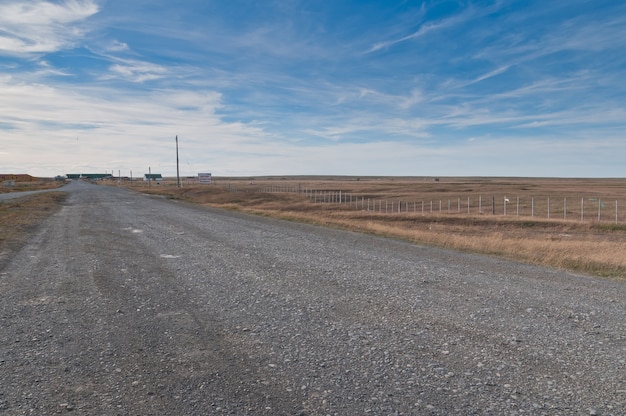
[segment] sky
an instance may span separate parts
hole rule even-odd
[[[163,0],[0,0],[0,173],[24,173],[46,177],[71,173],[109,173],[138,177],[150,172],[176,176],[176,137],[181,177],[209,171],[215,176],[306,175],[589,177],[626,177],[626,2],[597,0],[405,1],[383,0]]]

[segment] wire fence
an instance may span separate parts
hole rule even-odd
[[[408,213],[427,215],[441,214],[492,215],[537,218],[541,219],[607,222],[618,224],[626,222],[626,201],[604,197],[580,197],[549,195],[528,196],[486,195],[475,195],[459,197],[435,198],[379,198],[351,193],[338,190],[319,190],[285,186],[271,186],[258,189],[254,192],[273,193],[297,193],[302,194],[313,203],[328,204],[340,204],[354,209],[389,215]],[[226,184],[227,189],[237,193],[238,189]]]

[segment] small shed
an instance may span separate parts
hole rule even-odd
[[[157,183],[158,185],[163,179],[162,174],[150,173],[146,174],[144,174],[144,181],[153,181]]]

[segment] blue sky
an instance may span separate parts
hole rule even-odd
[[[175,137],[179,137],[180,175],[210,172],[217,176],[310,175],[625,177],[626,149],[626,2],[601,0],[539,1],[373,1],[103,0],[34,1],[0,0],[0,173],[28,173],[40,176],[86,172],[111,172],[141,176],[149,170],[170,176],[176,174]]]

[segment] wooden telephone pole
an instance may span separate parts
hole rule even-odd
[[[180,188],[181,186],[179,171],[179,163],[178,144],[178,137],[176,134],[176,157],[177,175],[177,187]]]

